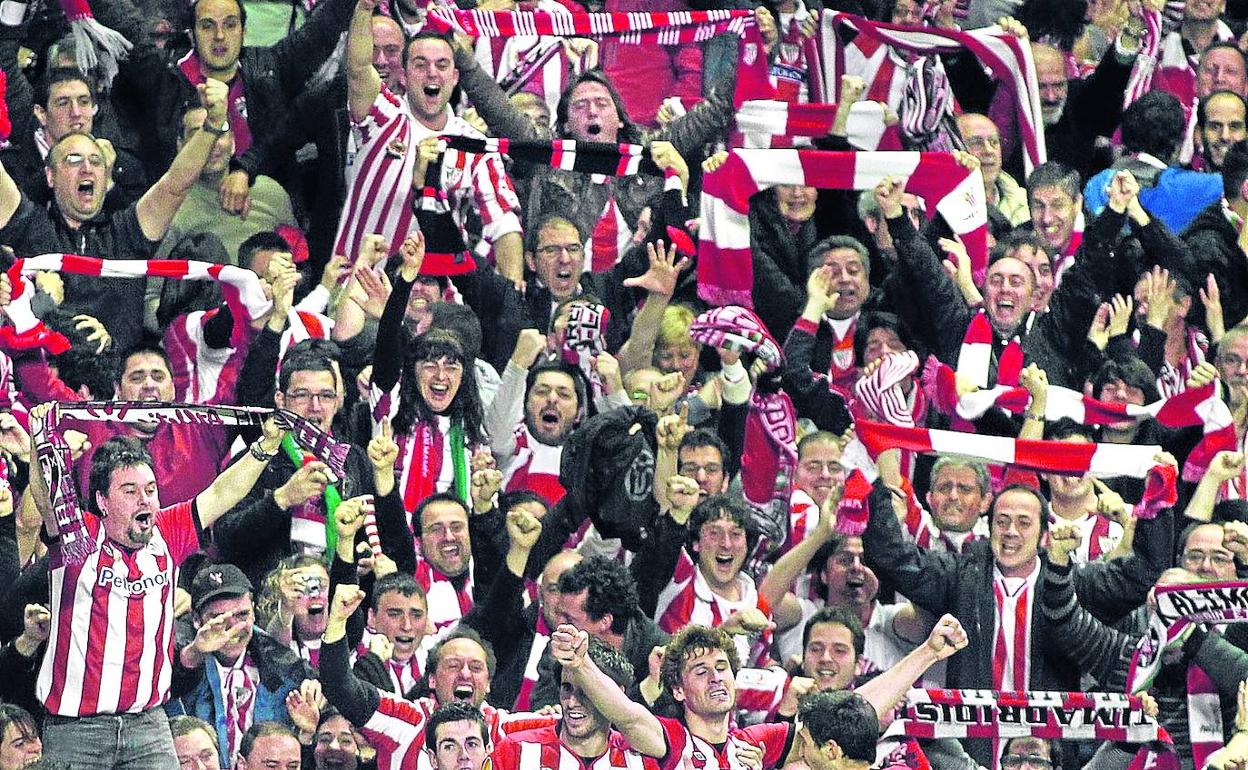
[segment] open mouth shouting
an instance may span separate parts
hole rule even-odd
[[[475,687],[470,683],[460,683],[455,685],[453,691],[453,697],[455,700],[467,703],[472,703],[475,695]]]

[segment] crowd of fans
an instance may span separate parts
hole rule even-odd
[[[537,19],[620,11],[595,39],[445,23],[454,5],[321,0],[274,46],[244,46],[248,12],[239,0],[78,0],[61,7],[2,0],[0,37],[7,133],[0,161],[0,389],[0,768],[511,770],[857,770],[870,767],[1248,769],[1248,624],[1200,625],[1168,650],[1139,707],[1164,727],[1174,751],[1143,757],[1131,743],[1030,737],[957,739],[884,734],[911,689],[1127,693],[1160,587],[1217,583],[1230,602],[1248,568],[1248,124],[1248,4],[1219,0],[1151,5],[1145,0],[581,0],[480,0],[477,12],[538,11]],[[777,135],[751,162],[791,168],[803,154],[913,150],[951,154],[986,199],[989,255],[983,264],[928,201],[886,172],[853,190],[827,179],[769,186],[749,199],[750,308],[710,306],[697,250],[701,180],[735,162],[739,81],[765,55],[775,102],[819,103],[823,79],[835,72],[835,115],[823,137]],[[902,33],[992,28],[1029,55],[1019,95],[964,45],[914,51],[833,27],[833,12],[891,24]],[[1082,473],[1021,467],[863,438],[882,424],[892,437],[961,430],[966,447],[1034,440],[1033,456],[1102,456]],[[762,40],[761,52],[733,33],[668,45],[618,35],[649,12],[729,10]],[[967,416],[961,400],[1000,385],[1021,396]],[[1124,444],[1150,448],[1148,480],[1117,464]],[[644,146],[645,173],[579,165],[595,153],[623,169],[634,145]],[[1182,424],[1154,407],[1208,392]],[[1034,127],[999,105],[1008,97],[1039,106]],[[827,35],[854,49],[833,64]],[[1154,506],[1154,478],[1177,485]],[[1085,419],[1056,407],[1074,396]]]

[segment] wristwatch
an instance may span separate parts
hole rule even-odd
[[[231,127],[227,118],[220,127],[214,126],[206,118],[200,129],[218,137],[230,131]]]

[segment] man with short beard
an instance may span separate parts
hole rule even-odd
[[[90,462],[96,448],[113,437],[128,436],[142,442],[153,455],[152,469],[161,487],[162,501],[179,502],[191,499],[210,485],[229,450],[230,432],[223,428],[185,424],[160,424],[65,420],[65,427],[85,434],[91,445],[83,461]],[[123,401],[174,401],[173,378],[167,353],[158,346],[142,343],[120,353],[121,369],[114,386],[113,398]],[[82,401],[85,393],[70,389],[50,366],[43,356],[15,355],[15,367],[25,393],[35,400]],[[80,494],[88,492],[86,476],[79,479]],[[90,394],[102,399],[107,394]]]
[[[1197,108],[1196,133],[1200,155],[1201,169],[1212,172],[1219,172],[1226,155],[1232,145],[1248,138],[1248,111],[1243,94],[1228,90],[1217,90],[1202,99]],[[1198,160],[1193,159],[1193,168]]]
[[[546,348],[546,338],[532,328],[521,331],[515,350],[502,375],[498,393],[485,414],[486,428],[491,438],[491,451],[503,474],[503,488],[507,491],[528,490],[541,495],[549,507],[558,503],[565,491],[559,480],[559,469],[565,440],[586,413],[587,404],[584,380],[578,369],[561,361],[537,363],[537,358]]]
[[[364,593],[357,585],[339,584],[332,599],[328,626],[323,639],[320,674],[325,698],[378,749],[377,766],[389,770],[414,766],[415,756],[408,752],[420,752],[426,741],[426,731],[430,718],[440,706],[456,702],[478,709],[486,722],[491,743],[501,739],[508,712],[485,703],[495,662],[491,652],[472,629],[458,629],[445,638],[429,653],[428,676],[431,695],[412,700],[382,690],[351,673],[346,635],[347,620],[364,599]]]
[[[287,710],[287,696],[299,690],[302,681],[315,678],[314,670],[280,642],[256,627],[252,585],[236,566],[227,563],[204,565],[191,583],[191,598],[195,636],[180,646],[175,665],[178,676],[185,678],[188,693],[181,698],[187,712],[219,727],[214,736],[222,766],[229,766],[229,760],[240,752],[244,735],[251,724],[274,721],[293,727],[294,723]]]
[[[529,767],[535,752],[541,758],[543,767],[560,767],[564,757],[593,768],[610,750],[612,767],[621,767],[620,761],[641,764],[642,757],[608,721],[573,680],[573,673],[556,664],[556,675],[560,681],[559,700],[561,715],[556,725],[517,732],[509,735],[496,746],[492,756],[493,766],[499,770],[519,770]],[[590,638],[587,655],[602,672],[624,691],[628,691],[634,680],[633,667],[619,651],[596,639]]]

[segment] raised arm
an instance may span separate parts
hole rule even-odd
[[[285,431],[277,426],[273,419],[269,419],[264,425],[262,438],[251,445],[250,449],[216,478],[209,487],[197,495],[195,502],[202,528],[207,529],[223,515],[241,502],[248,494],[272,458],[280,452],[281,444]]]
[[[968,638],[960,622],[952,615],[946,614],[936,624],[925,643],[913,650],[892,667],[855,690],[875,707],[877,716],[882,720],[903,700],[915,681],[921,678],[932,665],[951,656],[968,645]]]
[[[629,698],[625,691],[598,668],[588,656],[589,637],[586,632],[577,630],[574,626],[563,624],[552,635],[550,645],[552,655],[571,675],[575,683],[594,706],[629,742],[632,747],[647,756],[661,759],[666,756],[668,748],[663,727],[657,718],[643,705]]]
[[[201,127],[193,133],[178,152],[169,168],[137,202],[136,209],[138,221],[145,237],[155,242],[163,238],[175,214],[192,189],[209,157],[218,137],[229,129],[226,100],[229,94],[227,84],[210,78],[199,89],[200,100],[208,112]]]
[[[345,59],[348,85],[348,105],[351,117],[355,122],[364,120],[381,91],[382,82],[378,73],[372,64],[373,46],[371,19],[377,4],[376,0],[358,0],[348,30]]]

